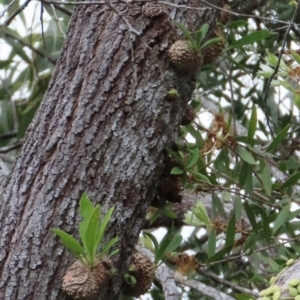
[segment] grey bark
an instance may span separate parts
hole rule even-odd
[[[120,17],[103,5],[78,6],[73,15],[66,40],[44,99],[27,133],[25,142],[12,172],[4,188],[5,195],[0,208],[0,295],[9,300],[66,299],[65,295],[60,289],[62,277],[67,268],[74,260],[50,231],[54,226],[73,234],[77,231],[79,219],[78,212],[79,198],[85,190],[94,204],[99,203],[105,212],[114,205],[115,210],[106,235],[106,240],[118,235],[119,255],[114,258],[114,266],[117,270],[107,287],[103,288],[99,299],[118,299],[121,293],[120,286],[143,223],[147,209],[152,199],[163,165],[163,152],[177,136],[178,127],[188,101],[194,88],[194,78],[178,74],[167,60],[167,49],[179,34],[169,21],[174,18],[187,25],[190,30],[198,29],[202,23],[209,22],[214,27],[219,12],[211,9],[202,10],[168,7],[168,20],[163,18],[146,18],[141,14],[141,3],[132,3],[127,6],[118,6],[133,27],[142,33],[142,39],[128,32],[127,27]],[[182,97],[169,102],[163,99],[171,88],[176,88]],[[189,6],[201,7],[201,1],[188,1]],[[223,0],[214,0],[213,4],[222,6]],[[186,5],[185,1],[176,0],[176,4]],[[144,46],[144,40],[151,49]]]

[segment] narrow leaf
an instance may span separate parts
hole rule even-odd
[[[268,152],[272,152],[282,141],[286,136],[288,131],[289,130],[291,125],[287,125],[286,127],[279,132],[275,138],[270,144],[266,150]]]
[[[115,255],[119,252],[119,249],[117,249],[113,251],[109,254],[109,257],[111,257]]]
[[[248,163],[252,165],[256,165],[256,162],[253,157],[248,151],[243,148],[239,146],[237,147],[237,151],[238,155],[242,158],[241,159]]]
[[[216,234],[215,229],[212,229],[209,234],[208,241],[208,257],[210,257],[214,255],[215,254],[216,244]]]
[[[257,232],[258,228],[256,221],[255,215],[253,211],[253,208],[249,205],[248,201],[245,201],[244,204],[245,209],[246,213],[251,225],[255,232]]]
[[[232,247],[226,247],[216,253],[207,260],[204,262],[207,264],[218,261],[218,260],[223,259],[224,255],[225,255],[231,251]]]
[[[175,21],[175,23],[183,33],[186,38],[192,43],[194,42],[194,40],[192,36],[188,30],[184,25],[180,23]]]
[[[103,257],[101,256],[108,254],[110,249],[114,244],[118,242],[118,237],[116,237],[107,242],[101,251],[99,256],[100,256],[101,259]]]
[[[195,138],[197,145],[198,146],[202,146],[204,145],[204,141],[199,131],[198,131],[190,124],[188,125],[185,126],[185,127],[190,134]]]
[[[260,30],[250,33],[249,35],[245,36],[238,40],[230,44],[228,48],[225,50],[227,51],[234,48],[238,48],[243,46],[245,45],[252,44],[259,41],[263,40],[268,37],[270,36],[270,34],[269,30]]]
[[[271,235],[272,233],[270,228],[270,224],[269,223],[268,218],[265,211],[263,209],[261,213],[262,219],[262,224],[264,235],[266,239],[268,242],[269,243],[271,239]]]
[[[83,218],[87,218],[89,219],[94,210],[94,206],[90,200],[87,194],[84,192],[81,197],[80,202],[80,213]]]
[[[225,243],[225,247],[232,247],[234,243],[235,237],[235,213],[233,213],[229,221],[227,229]]]
[[[84,257],[86,256],[83,248],[79,243],[77,240],[67,233],[61,230],[57,229],[52,229],[52,232],[58,236],[65,247],[78,259],[79,259],[83,256]]]
[[[253,108],[249,124],[248,135],[248,142],[250,145],[254,145],[254,137],[256,129],[257,123],[257,113],[255,105],[254,104]]]
[[[282,188],[284,188],[294,185],[296,185],[300,179],[300,171],[294,174],[290,177],[283,183]]]
[[[155,253],[156,253],[159,247],[158,242],[155,236],[152,234],[146,231],[143,231],[143,235],[146,237],[149,237],[153,243],[154,245]]]
[[[293,57],[298,64],[300,64],[300,56],[296,51],[292,50],[291,53]]]
[[[192,167],[197,163],[199,156],[199,150],[200,149],[197,148],[193,149],[191,154],[189,158],[185,167],[186,169],[190,169]]]
[[[275,234],[286,221],[288,217],[290,210],[290,204],[285,206],[284,207],[279,213],[277,216],[276,221],[275,219],[273,230],[273,234]]]
[[[255,247],[256,243],[258,239],[258,236],[254,233],[252,233],[247,239],[244,245],[243,250],[247,255],[253,254],[252,253]]]
[[[272,187],[271,174],[269,166],[266,163],[261,173],[261,177],[263,184],[264,189],[268,197],[269,196],[270,198],[272,191]]]
[[[213,38],[204,43],[201,47],[201,50],[205,50],[204,49],[209,47],[215,44],[216,44],[222,40],[218,37],[215,38]]]
[[[80,213],[83,218],[83,219],[79,224],[79,231],[81,240],[83,245],[85,249],[87,249],[86,238],[86,232],[88,225],[90,221],[91,216],[94,210],[94,206],[93,205],[89,199],[86,193],[83,193],[83,194],[80,200]]]
[[[103,218],[99,227],[97,231],[97,234],[95,243],[95,247],[96,247],[94,251],[96,251],[96,250],[100,244],[102,240],[104,234],[109,221],[110,221],[113,211],[114,211],[114,207],[113,207],[109,209]]]
[[[98,245],[96,244],[98,227],[99,227],[100,211],[100,207],[98,204],[94,209],[94,210],[91,216],[85,233],[86,249],[85,249],[87,253],[89,261],[92,263],[94,261],[95,253],[96,255],[96,250]]]
[[[175,175],[179,175],[183,173],[183,170],[181,168],[177,167],[173,167],[170,173],[170,174]]]
[[[182,236],[180,234],[176,233],[177,234],[172,233],[168,233],[164,238],[161,243],[158,250],[155,254],[155,262],[158,262],[165,256],[166,252],[172,251],[176,249],[180,245],[182,240]]]

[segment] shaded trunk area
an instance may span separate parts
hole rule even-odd
[[[104,5],[83,5],[77,7],[72,18],[66,40],[45,97],[26,135],[26,140],[13,170],[4,187],[4,200],[0,204],[0,294],[6,299],[40,299],[65,299],[66,295],[61,290],[61,279],[66,269],[74,260],[50,230],[55,227],[77,236],[79,218],[78,207],[81,194],[85,191],[95,205],[99,202],[104,212],[114,205],[115,210],[106,235],[106,240],[119,236],[119,253],[114,259],[114,266],[117,270],[106,289],[102,290],[100,299],[118,299],[123,276],[143,225],[147,209],[153,197],[163,168],[164,152],[177,137],[180,122],[195,85],[196,76],[186,76],[177,72],[169,63],[166,49],[181,36],[171,20],[176,19],[186,25],[189,30],[194,31],[207,22],[214,28],[219,11],[203,6],[200,1],[189,1],[188,5],[195,8],[164,6],[167,13],[150,19],[142,14],[142,3],[121,4],[117,6],[132,26],[141,33],[140,37],[128,31],[126,24],[119,16]],[[180,96],[169,101],[165,99],[170,89],[177,89]],[[223,1],[217,0],[212,3],[222,7]],[[173,1],[177,4],[186,5],[186,1]]]

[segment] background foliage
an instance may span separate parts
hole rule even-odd
[[[184,190],[192,192],[196,200],[203,200],[211,223],[195,227],[177,249],[178,253],[191,252],[205,268],[199,268],[189,277],[227,293],[238,299],[249,299],[249,290],[255,296],[256,292],[268,286],[268,279],[278,272],[289,258],[298,258],[300,253],[299,232],[299,185],[300,173],[299,148],[300,142],[299,127],[299,107],[295,101],[296,94],[281,87],[269,86],[269,78],[260,77],[261,66],[269,52],[280,58],[282,46],[285,50],[298,50],[300,14],[294,16],[296,5],[289,1],[236,1],[228,1],[234,13],[231,21],[225,28],[228,44],[221,57],[215,62],[203,68],[199,74],[195,93],[191,103],[197,113],[197,118],[189,125],[181,127],[182,135],[175,151],[170,151],[170,156],[177,164],[172,173],[180,176]],[[21,5],[20,1],[11,2],[0,0],[1,5],[0,44],[1,49],[0,66],[0,157],[11,168],[27,129],[41,101],[49,83],[53,69],[60,52],[73,8],[69,5],[44,4],[44,13],[41,15],[41,3],[30,3],[14,18],[10,18]],[[299,75],[292,73],[299,65],[286,51],[282,58],[291,69],[283,80],[298,88]],[[182,297],[188,299],[210,299],[197,290],[182,286]],[[163,299],[160,282],[156,282],[151,292],[153,299]],[[33,17],[26,15],[30,9]],[[43,18],[43,34],[40,19]],[[180,226],[175,229],[181,233]]]

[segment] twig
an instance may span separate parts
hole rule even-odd
[[[127,25],[129,32],[131,32],[140,37],[141,35],[141,33],[137,31],[137,30],[133,28],[129,22],[116,7],[117,6],[112,5],[110,1],[111,0],[105,0],[106,5],[121,18],[126,25]]]
[[[12,164],[15,163],[15,158],[14,158],[11,156],[7,154],[0,154],[0,159],[2,159],[4,163],[5,162]]]
[[[57,4],[53,4],[56,9],[64,13],[69,16],[72,16],[73,12],[70,10]]]
[[[254,298],[258,298],[258,293],[255,292],[246,288],[243,288],[236,285],[228,281],[223,278],[221,278],[215,274],[203,269],[204,268],[200,266],[197,271],[200,274],[206,277],[211,279],[216,282],[232,289],[232,290],[253,296]]]
[[[0,14],[0,18],[4,16],[7,11],[8,13],[8,11],[13,5],[16,1],[17,0],[12,0],[4,9]]]
[[[219,290],[206,285],[198,281],[194,280],[187,280],[183,277],[179,275],[178,274],[175,274],[175,281],[186,286],[193,288],[200,292],[200,293],[213,299],[220,300],[234,300],[234,298],[220,291]]]
[[[10,38],[14,39],[20,43],[22,45],[29,48],[31,50],[42,57],[46,59],[54,65],[56,64],[56,60],[55,59],[48,56],[43,52],[33,47],[29,44],[26,43],[22,40],[7,32],[5,32],[4,35]]]
[[[0,136],[0,140],[3,140],[11,138],[16,137],[17,133],[17,132],[15,129],[14,131],[7,133],[1,134]]]
[[[281,246],[282,245],[293,242],[294,241],[299,241],[300,239],[300,237],[295,237],[297,238],[288,239],[285,241],[261,248],[253,251],[252,254],[255,254],[264,251]],[[213,265],[228,261],[235,260],[242,257],[248,256],[250,256],[245,253],[241,253],[241,254],[228,257],[225,258],[217,261],[212,262],[206,265]],[[202,265],[205,266],[205,264]]]
[[[292,25],[294,21],[294,18],[292,22],[289,22],[283,21],[276,19],[272,18],[262,17],[255,15],[251,15],[239,13],[228,10],[222,8],[212,4],[204,0],[199,0],[202,2],[213,8],[226,12],[235,16],[240,16],[250,18],[254,18],[268,21],[285,24]]]
[[[278,59],[276,67],[273,73],[269,79],[266,86],[266,90],[263,101],[264,102],[265,112],[267,124],[269,128],[271,134],[274,139],[274,134],[272,129],[271,126],[269,116],[267,109],[267,103],[268,91],[271,83],[273,79],[277,73],[278,72],[281,60],[284,50],[285,44],[286,44],[289,33],[294,23],[296,17],[300,8],[300,1],[298,1],[298,3],[293,15],[292,20],[285,34],[284,40],[282,46]]]
[[[65,39],[66,39],[66,35],[61,26],[57,15],[56,12],[55,8],[53,4],[49,5],[51,6],[54,16],[54,19],[60,31],[64,38]]]
[[[8,146],[0,148],[0,153],[6,153],[21,147],[23,143],[23,140],[18,140],[20,141],[17,141]]]
[[[0,28],[6,26],[8,26],[15,17],[23,10],[24,10],[31,1],[32,0],[27,0],[9,17],[8,18],[1,26],[0,24]]]

